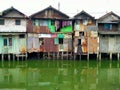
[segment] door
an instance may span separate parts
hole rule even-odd
[[[109,39],[109,52],[114,52],[115,50],[115,44],[116,40],[115,36],[110,36]]]

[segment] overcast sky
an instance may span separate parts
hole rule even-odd
[[[96,18],[101,17],[99,16],[103,15],[108,12],[112,11],[119,15],[120,15],[120,0],[0,0],[0,11],[2,11],[6,9],[11,7],[12,6],[22,12],[28,16],[41,10],[51,5],[52,6],[57,9],[58,9],[58,3],[60,3],[60,11],[61,11],[71,17],[72,17],[78,13],[82,10],[86,11],[87,12]]]

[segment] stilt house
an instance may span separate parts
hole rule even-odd
[[[2,61],[4,58],[4,56],[8,57],[8,59],[11,59],[13,57],[14,60],[16,58],[14,57],[19,57],[20,55],[22,56],[26,56],[27,58],[26,49],[26,37],[27,39],[26,32],[26,23],[27,19],[26,15],[19,11],[13,7],[12,7],[8,9],[3,11],[0,17],[0,53],[2,57]]]
[[[28,33],[28,50],[29,50],[35,45],[38,53],[39,51],[41,55],[39,56],[41,57],[50,59],[51,58],[61,58],[63,59],[65,55],[68,59],[69,56],[68,55],[72,53],[72,20],[69,20],[69,16],[68,16],[60,11],[56,9],[51,6],[50,6],[46,8],[45,9],[38,12],[30,16],[30,20],[28,24],[28,32],[32,34],[35,39],[31,41],[30,39],[30,35]],[[34,42],[34,45],[30,43]],[[39,46],[39,50],[38,48]]]
[[[99,31],[98,29],[99,37],[99,56],[100,54],[99,58],[101,59],[101,54],[103,55],[104,53],[109,54],[110,58],[111,59],[112,59],[112,55],[114,54],[118,55],[117,56],[119,60],[120,46],[120,30],[119,25],[120,27],[119,23],[120,17],[114,13],[112,12],[110,12],[106,14],[98,19],[97,23],[98,27]]]
[[[81,12],[74,16],[74,38],[73,36],[74,40],[73,44],[74,46],[74,60],[76,57],[76,55],[86,55],[88,56],[87,58],[89,59],[89,54],[95,54],[93,53],[97,54],[98,50],[97,47],[98,49],[98,38],[97,31],[96,22],[95,18],[90,15],[84,11],[81,11]]]

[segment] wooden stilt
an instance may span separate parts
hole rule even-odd
[[[25,54],[22,54],[22,62],[24,57],[23,55]]]
[[[4,54],[2,54],[2,61],[4,61]]]
[[[50,61],[50,52],[48,52],[48,58]]]
[[[89,51],[87,55],[87,59],[89,62]]]
[[[74,61],[76,58],[76,54],[74,54]]]
[[[10,54],[8,54],[8,59],[10,62]]]
[[[79,56],[79,60],[81,60],[81,53]]]
[[[62,52],[62,57],[61,57],[63,61],[63,50]]]
[[[57,59],[59,59],[59,52],[57,52]]]
[[[17,61],[19,61],[19,56],[17,56]]]
[[[101,53],[99,53],[99,59],[101,62]]]
[[[13,53],[13,62],[15,59],[15,55]]]
[[[38,51],[37,54],[37,59],[39,59],[39,55],[40,56]]]
[[[45,61],[45,52],[43,52],[43,58]]]
[[[97,61],[99,57],[99,53],[97,53],[97,59],[96,57]]]
[[[117,55],[118,60],[119,62],[119,56],[120,58],[119,52]]]
[[[68,59],[69,51],[68,53],[67,51],[67,61]]]
[[[90,48],[89,43],[89,36],[88,39],[88,46],[87,47],[88,51],[87,55],[87,59],[89,62],[89,46]]]
[[[53,60],[55,60],[55,52],[53,52]]]
[[[27,57],[28,57],[26,52],[26,57],[25,57],[27,61]]]
[[[112,53],[110,53],[110,60],[112,60]]]

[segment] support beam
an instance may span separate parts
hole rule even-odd
[[[63,50],[62,52],[62,61],[63,59]]]
[[[99,53],[99,59],[101,62],[101,53]]]
[[[26,52],[26,61],[28,56]]]
[[[10,54],[8,54],[8,59],[10,62]]]
[[[79,56],[79,60],[81,60],[81,55],[82,57],[81,53]]]
[[[68,53],[67,51],[67,61],[68,59],[69,51]]]
[[[2,61],[4,61],[4,54],[2,54]]]
[[[76,57],[76,54],[74,52],[74,57],[73,57],[75,61]]]
[[[89,51],[87,55],[87,59],[89,62]]]
[[[117,57],[119,62],[119,60],[120,56],[118,52]]]
[[[110,53],[110,60],[112,60],[112,53]]]
[[[12,57],[13,55],[13,61],[15,61],[15,55],[13,53]]]
[[[87,53],[87,59],[89,62],[89,47],[90,49],[89,42],[89,38],[88,36],[87,46],[87,50],[88,48]]]
[[[98,61],[99,57],[99,53],[97,53],[97,58],[96,58]]]
[[[57,59],[59,59],[59,52],[57,52]]]

